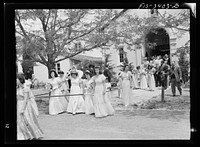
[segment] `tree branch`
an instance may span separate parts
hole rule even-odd
[[[25,30],[22,25],[20,21],[20,17],[17,11],[16,10],[15,19],[17,22],[21,30],[24,35],[24,36],[28,38],[28,37]],[[17,18],[18,15],[19,18]]]
[[[76,53],[70,55],[60,59],[56,61],[55,62],[55,63],[59,62],[72,57],[81,53],[81,52],[88,51],[92,50],[93,49],[101,46],[105,44],[105,42],[97,44],[90,48],[84,49],[81,50],[76,52]]]
[[[174,26],[167,22],[165,22],[166,26],[174,28],[179,30],[186,31],[190,31],[190,29],[186,29],[180,28],[176,26]],[[167,19],[163,17],[165,16],[162,16],[161,12],[160,14],[158,10],[158,13],[163,19],[165,19]]]
[[[45,65],[47,65],[47,61],[40,53],[38,54],[42,61],[39,62]]]
[[[125,12],[129,10],[130,9],[123,9],[120,13],[116,15],[107,23],[100,29],[102,31],[106,29],[104,28],[107,28],[110,24],[110,23],[118,18],[125,13]]]
[[[50,17],[51,12],[50,8],[49,11],[46,23],[45,25],[47,29],[48,22]]]

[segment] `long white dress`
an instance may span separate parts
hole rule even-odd
[[[93,78],[94,86],[95,84],[94,95],[93,99],[94,107],[95,117],[104,117],[108,115],[112,115],[114,114],[114,110],[108,99],[108,97],[107,99],[103,93],[104,91],[104,87],[105,85],[104,84],[106,77],[102,74],[98,76],[94,76]]]
[[[64,75],[62,78],[60,76],[59,79],[61,83],[60,89],[63,95],[69,95],[68,86],[67,82],[68,82],[66,78],[65,77]],[[69,97],[67,96],[65,96],[65,97],[68,102]]]
[[[35,98],[31,90],[30,91],[30,101],[32,104],[32,106],[37,116],[39,115],[38,107],[36,102],[35,99]],[[24,87],[25,85],[25,87],[30,89],[32,83],[28,80],[25,80]]]
[[[138,86],[139,88],[138,83],[137,70],[135,69],[134,68],[132,75],[132,88],[138,88]]]
[[[143,89],[147,89],[148,87],[147,86],[147,82],[146,73],[145,69],[141,69],[140,76],[140,88]]]
[[[44,134],[41,128],[40,127],[38,122],[36,113],[34,109],[33,103],[31,102],[30,93],[31,92],[29,88],[25,87],[26,88],[21,88],[21,87],[17,89],[17,125],[17,140],[20,140],[35,139],[33,138],[38,139],[41,137],[43,137]],[[20,115],[20,112],[22,112],[24,108],[25,100],[24,94],[27,93],[28,97],[26,101],[27,102],[26,107],[24,113],[24,115]]]
[[[124,105],[127,106],[129,105],[130,101],[130,94],[131,90],[130,86],[131,82],[130,84],[131,73],[129,70],[127,73],[123,72],[122,74],[121,72],[122,82],[122,100]]]
[[[85,96],[85,114],[90,114],[94,113],[94,107],[92,99],[93,99],[92,90],[93,90],[92,83],[92,79],[88,80],[87,79],[85,80],[83,86],[84,84]]]
[[[60,96],[62,97],[50,97],[49,104],[49,114],[51,115],[55,115],[59,113],[64,112],[67,110],[67,103],[68,105],[67,101],[64,96]],[[57,77],[55,78],[50,80],[50,83],[52,86],[53,91],[51,92],[51,96],[62,95],[63,95],[59,86],[60,86],[60,82],[61,82],[59,78]]]
[[[111,87],[111,83],[106,83],[106,89],[105,100],[106,106],[108,110],[108,114],[110,115],[114,114],[115,111],[111,104],[111,93],[110,89]]]
[[[79,113],[84,113],[85,111],[85,103],[83,97],[84,96],[78,95],[76,96],[69,96],[69,101],[68,105],[67,112],[74,114]],[[81,80],[78,76],[77,78],[73,79],[75,78],[71,78],[71,84],[70,95],[77,94],[81,94],[83,93],[80,87],[80,84]]]
[[[154,89],[155,91],[155,85],[154,72],[155,72],[154,69],[150,69],[148,72],[147,77],[148,84],[149,86],[149,90],[153,91]]]

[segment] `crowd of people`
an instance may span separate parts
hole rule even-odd
[[[63,71],[59,72],[59,77],[57,74],[55,70],[52,70],[50,74],[51,74],[51,79],[47,87],[48,90],[51,91],[51,95],[49,103],[49,114],[51,115],[55,115],[64,112],[70,113],[74,115],[78,113],[92,114],[96,117],[103,117],[114,114],[114,110],[110,103],[110,97],[111,95],[109,93],[110,91],[106,83],[108,79],[101,73],[100,68],[101,67],[96,66],[93,74],[91,73],[89,69],[84,72],[80,70],[77,70],[75,66],[74,65],[68,73],[65,76]],[[82,79],[83,75],[85,75],[86,79]],[[66,95],[62,97],[63,96],[55,97],[59,95]]]
[[[65,75],[63,71],[61,71],[58,73],[54,69],[50,71],[51,80],[47,83],[46,88],[51,93],[49,101],[49,115],[57,115],[61,113],[66,112],[74,115],[76,114],[83,113],[89,115],[93,115],[96,117],[105,117],[110,115],[114,115],[115,111],[111,104],[110,99],[111,95],[110,92],[111,86],[106,77],[102,74],[99,66],[95,66],[93,74],[89,69],[84,72],[80,70],[77,70],[74,65]],[[37,105],[35,101],[35,98],[31,90],[31,79],[24,76],[24,74],[18,74],[17,77],[17,128],[18,128],[17,135],[17,140],[26,140],[39,139],[43,136],[43,132],[40,127],[37,118],[39,114]],[[82,79],[83,75],[85,75],[86,79]]]
[[[131,94],[130,96],[131,89],[142,89],[147,90],[154,91],[156,87],[164,87],[164,89],[167,89],[171,84],[171,88],[173,96],[177,95],[176,94],[176,86],[178,89],[181,96],[182,94],[181,84],[182,82],[182,73],[177,61],[172,61],[170,66],[170,62],[167,54],[162,57],[160,55],[158,56],[154,56],[149,59],[149,61],[146,57],[143,62],[140,66],[130,68],[130,66],[126,65],[123,71],[119,73],[118,74],[118,96],[123,99],[122,100],[124,105],[127,106],[130,104],[130,100]]]
[[[69,113],[73,115],[77,114],[82,113],[89,115],[93,115],[96,117],[105,117],[110,115],[114,115],[115,111],[110,102],[111,96],[111,76],[109,76],[109,69],[107,69],[107,73],[105,76],[105,70],[103,74],[100,66],[90,66],[86,71],[78,70],[74,65],[70,70],[65,73],[62,71],[57,72],[53,68],[50,72],[51,77],[49,81],[46,86],[46,89],[50,91],[49,108],[49,115],[57,115],[64,112]],[[161,56],[154,57],[149,60],[145,59],[142,65],[135,68],[130,69],[128,65],[125,66],[123,71],[118,74],[118,80],[119,78],[118,87],[119,97],[122,98],[123,105],[127,108],[130,104],[131,92],[132,89],[141,89],[153,91],[155,90],[155,87],[161,86],[166,89],[171,83],[171,89],[174,97],[176,94],[176,87],[178,88],[180,95],[182,94],[181,83],[182,78],[182,74],[177,62],[171,62],[171,66],[168,64],[169,60],[167,54],[161,58]],[[39,114],[37,105],[35,101],[35,98],[31,90],[32,81],[30,77],[26,77],[22,74],[18,74],[17,78],[17,136],[18,140],[30,139],[40,139],[44,134],[38,123],[37,118]]]

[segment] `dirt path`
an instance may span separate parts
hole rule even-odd
[[[83,140],[94,140],[108,139],[115,140],[144,140],[175,139],[190,139],[190,113],[189,109],[185,110],[179,110],[157,109],[139,109],[132,106],[125,108],[121,104],[122,100],[116,97],[117,95],[117,91],[113,91],[111,100],[112,104],[116,111],[114,116],[111,116],[103,118],[96,118],[92,115],[87,115],[83,114],[73,115],[65,113],[59,115],[53,116],[48,115],[48,99],[39,104],[40,115],[39,118],[39,122],[45,134],[43,140]],[[140,90],[140,89],[132,91],[131,104],[143,102],[160,95],[160,89],[158,88],[155,92],[150,91]],[[187,91],[183,91],[183,97],[189,97],[189,91],[185,90]],[[170,89],[166,93],[169,100],[170,93]],[[176,97],[180,99],[179,95]],[[37,93],[42,93],[41,91]]]
[[[93,140],[91,139],[100,140],[98,139],[124,140],[155,139],[190,139],[190,131],[189,112],[185,111],[178,111],[148,110],[133,111],[121,110],[117,110],[114,116],[111,116],[103,118],[95,118],[94,116],[90,115],[81,114],[73,116],[73,115],[65,113],[58,115],[54,116],[46,115],[40,115],[39,122],[45,134],[43,140],[80,140]]]

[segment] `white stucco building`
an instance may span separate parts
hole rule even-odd
[[[122,63],[120,60],[120,52],[121,48],[125,53],[124,56],[127,56],[129,63],[133,62],[132,63],[135,67],[141,65],[142,62],[145,56],[146,57],[148,55],[150,56],[154,54],[150,52],[150,51],[145,45],[145,41],[138,46],[129,46],[126,44],[120,44],[119,46],[119,50],[118,50],[113,47],[111,47],[109,51],[108,49],[105,53],[110,55],[111,64],[115,66],[114,71],[118,73],[119,72],[119,68],[118,66]],[[190,40],[189,32],[186,32],[182,37],[178,37],[174,34],[177,33],[173,30],[169,28],[163,27],[159,27],[159,29],[165,32],[166,32],[167,36],[162,36],[162,38],[158,38],[158,40],[157,45],[162,47],[161,45],[165,44],[166,46],[166,41],[167,39],[168,48],[167,46],[168,49],[169,50],[162,53],[167,53],[169,56],[171,61],[173,60],[177,60],[175,56],[172,60],[172,54],[175,53],[177,48],[182,46],[189,40]],[[144,17],[144,16],[148,17],[151,16],[150,11],[149,9],[132,9],[134,10],[129,10],[127,13],[139,16],[140,17]],[[159,13],[163,14],[166,10],[169,14],[175,15],[181,11],[177,9],[170,10],[162,9],[158,9]],[[118,21],[119,21],[123,20],[123,16],[118,19]],[[131,50],[127,49],[129,48],[133,49]],[[150,38],[153,36],[149,36]]]

